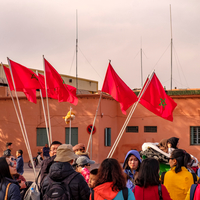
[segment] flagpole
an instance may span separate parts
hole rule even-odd
[[[86,152],[88,152],[89,147],[91,139],[92,139],[92,136],[93,132],[96,119],[98,112],[98,111],[102,97],[102,94],[104,93],[101,92],[98,104],[96,112],[95,117],[93,121],[93,124],[90,135],[87,146]],[[90,157],[92,160],[92,151]],[[91,146],[92,148],[92,144],[91,142]]]
[[[28,145],[27,146],[28,153],[30,153],[29,155],[32,165],[34,172],[35,178],[37,177],[36,174],[35,166],[34,164],[32,155],[29,142],[26,129],[22,113],[21,108],[17,94],[16,89],[15,83],[12,71],[12,69],[9,58],[6,59],[8,59],[8,63],[10,67],[11,76],[13,84],[14,90],[15,90],[15,94],[17,101],[19,111],[21,119],[22,124],[23,126],[24,132],[22,132],[24,139],[26,145],[26,140]]]
[[[118,136],[115,141],[107,157],[107,158],[111,158],[113,156],[114,152],[116,149],[117,145],[118,145],[121,138],[124,132],[126,127],[130,120],[139,102],[144,92],[148,86],[149,82],[150,82],[150,78],[149,78],[148,82],[146,82],[148,83],[143,85],[144,89],[142,88],[139,94],[138,95],[139,98],[137,102],[133,104],[133,105],[130,112],[129,113],[128,117],[127,117],[125,122],[121,129],[120,134],[119,132]],[[155,72],[153,71],[150,76],[147,77],[153,77],[152,76],[152,74]]]
[[[22,123],[19,116],[16,105],[14,101],[14,99],[9,85],[7,77],[5,72],[4,70],[5,75],[8,85],[9,90],[13,104],[17,117],[20,127],[20,129],[21,129],[25,144],[30,158],[30,153],[29,155],[30,151],[29,153],[30,147],[28,147],[27,141],[24,135],[24,131],[22,125]],[[2,62],[1,65],[3,68],[4,69]]]
[[[47,134],[48,144],[50,147],[50,141],[48,127],[46,116],[46,114],[44,104],[42,93],[41,88],[40,90],[40,94],[42,105],[44,116],[46,128]],[[38,76],[38,72],[36,69],[36,73]]]
[[[47,110],[48,115],[49,129],[49,133],[50,143],[52,143],[52,133],[51,128],[50,113],[49,108],[48,97],[47,86],[46,75],[46,71],[44,59],[45,59],[43,54],[43,62],[44,70],[45,84],[46,96]]]
[[[70,123],[69,136],[69,144],[71,144],[71,105],[70,107]]]

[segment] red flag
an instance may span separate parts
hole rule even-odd
[[[47,87],[49,89],[53,89],[57,91],[58,96],[58,100],[59,102],[63,102],[66,101],[75,105],[77,105],[78,101],[78,98],[68,89],[69,88],[64,85],[64,82],[60,75],[46,59],[44,57],[44,62],[46,75]]]
[[[42,74],[38,74],[38,79],[42,87],[41,92],[42,90],[42,96],[45,97],[46,97],[45,83],[44,76]],[[49,98],[58,99],[58,95],[56,89],[47,89],[48,95]]]
[[[149,110],[155,114],[161,117],[170,121],[173,121],[173,111],[177,105],[171,97],[167,95],[162,85],[157,77],[155,73],[154,74],[152,78],[148,84],[147,89],[146,88],[140,100],[140,104],[141,104]]]
[[[112,67],[110,63],[109,63],[108,67],[104,81],[102,89],[102,92],[105,92],[110,94],[114,99],[120,103],[120,106],[123,114],[126,114],[126,110],[134,103],[137,101],[137,97],[135,93],[129,88],[117,74]]]
[[[27,98],[30,102],[37,103],[36,94],[36,90],[34,89],[15,89],[18,91],[23,91]],[[3,65],[4,71],[7,78],[8,83],[11,91],[14,90],[13,84],[9,68],[8,68]]]

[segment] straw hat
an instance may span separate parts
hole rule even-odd
[[[72,145],[68,144],[63,144],[59,146],[57,150],[56,157],[54,160],[54,161],[63,162],[67,162],[74,159],[78,158],[78,156],[73,152]]]

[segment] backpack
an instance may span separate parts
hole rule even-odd
[[[43,196],[43,200],[70,200],[72,199],[71,196],[69,185],[71,181],[75,176],[79,174],[80,173],[74,172],[72,174],[63,180],[64,181],[58,182],[54,181],[48,176],[47,180],[48,182],[49,183],[44,195]]]
[[[126,186],[122,191],[123,196],[124,200],[128,200],[128,189]],[[94,191],[92,188],[91,200],[94,200]]]

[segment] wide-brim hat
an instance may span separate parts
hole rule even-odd
[[[78,158],[78,157],[74,152],[72,148],[72,145],[70,144],[63,144],[59,146],[57,150],[56,156],[54,160],[54,161],[63,162],[67,162],[72,160]]]
[[[80,166],[89,164],[93,164],[96,162],[92,160],[91,160],[86,156],[81,156],[77,158],[76,163],[79,167]]]

